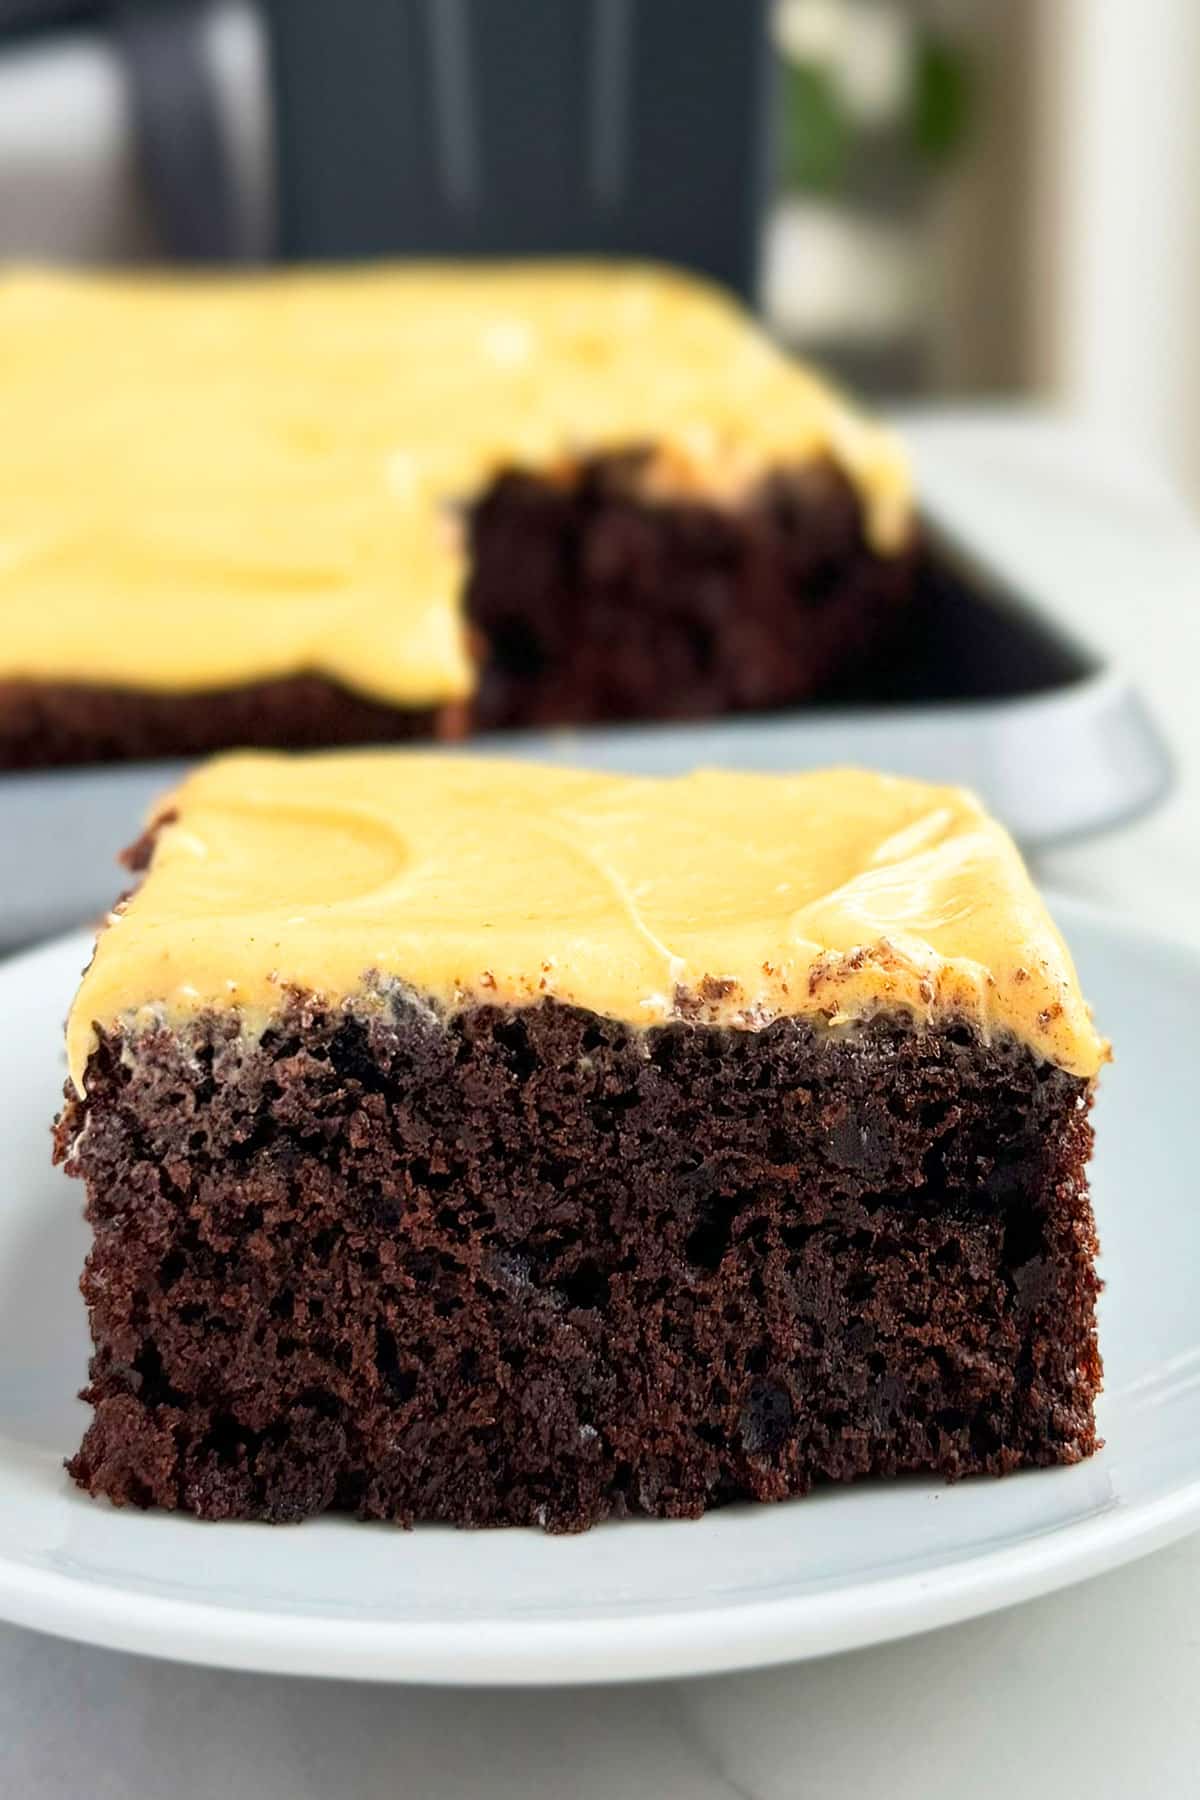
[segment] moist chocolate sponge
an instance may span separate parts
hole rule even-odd
[[[482,728],[584,724],[618,720],[692,718],[794,706],[827,693],[839,680],[864,673],[902,633],[913,599],[917,561],[913,550],[881,558],[866,544],[861,506],[854,488],[832,464],[823,462],[773,478],[735,509],[679,500],[647,505],[638,492],[639,457],[610,457],[587,464],[569,488],[517,473],[501,477],[471,514],[472,571],[466,594],[467,615],[485,650],[475,717]]]
[[[327,1012],[300,996],[253,1042],[223,1013],[98,1042],[82,1100],[69,1090],[55,1152],[86,1184],[94,1244],[83,1279],[95,1347],[86,1395],[95,1414],[69,1470],[93,1494],[216,1517],[293,1521],[334,1508],[370,1518],[576,1530],[620,1514],[692,1516],[721,1503],[800,1496],[816,1483],[923,1470],[950,1477],[1079,1460],[1096,1448],[1095,1235],[1086,1184],[1088,1086],[1009,1041],[985,1043],[964,1026],[935,1034],[882,1018],[848,1036],[799,1019],[754,1032],[684,1022],[644,1032],[547,1000],[520,1012],[479,1006],[445,1022],[398,988],[372,1013]]]

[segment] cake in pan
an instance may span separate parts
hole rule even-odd
[[[1077,1461],[1096,1448],[1095,1235],[1086,1179],[1091,1091],[1105,1056],[1065,948],[1004,831],[963,791],[865,773],[614,777],[498,761],[388,751],[307,757],[250,754],[216,760],[165,800],[133,856],[143,880],[103,930],[69,1019],[69,1080],[55,1153],[85,1184],[93,1243],[83,1280],[94,1344],[87,1398],[94,1414],[70,1472],[91,1494],[222,1518],[295,1520],[332,1509],[378,1519],[577,1529],[616,1515],[692,1516],[732,1500],[778,1501],[824,1483],[921,1471],[947,1477]]]
[[[868,666],[902,630],[915,581],[914,517],[905,459],[890,435],[774,346],[739,308],[710,286],[664,269],[570,264],[405,267],[224,276],[81,276],[24,270],[0,276],[1,398],[6,426],[0,450],[0,765],[8,768],[192,753],[236,745],[293,746],[448,737],[487,728],[690,717],[801,704]]]

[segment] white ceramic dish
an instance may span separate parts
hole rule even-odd
[[[1082,1467],[944,1487],[926,1482],[866,1485],[776,1507],[730,1509],[695,1523],[618,1523],[572,1539],[520,1532],[397,1531],[335,1519],[290,1528],[228,1525],[113,1510],[77,1494],[61,1470],[86,1418],[72,1395],[83,1375],[87,1340],[75,1283],[86,1245],[78,1188],[47,1167],[47,1125],[64,1075],[58,1028],[88,944],[76,936],[0,967],[0,1094],[0,1617],[122,1650],[241,1668],[376,1680],[540,1684],[674,1676],[783,1662],[900,1636],[1015,1602],[1118,1564],[1200,1525],[1200,1213],[1193,1142],[1195,1021],[1200,1014],[1200,954],[1066,902],[1057,910],[1077,952],[1085,985],[1120,1053],[1100,1096],[1094,1190],[1105,1249],[1102,1336],[1108,1375],[1101,1420],[1108,1448]]]

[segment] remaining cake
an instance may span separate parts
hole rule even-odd
[[[55,1153],[85,1184],[94,1242],[83,1279],[95,1348],[87,1397],[95,1414],[70,1472],[91,1493],[223,1518],[297,1519],[332,1508],[388,1519],[579,1528],[614,1514],[689,1515],[730,1500],[801,1495],[815,1482],[923,1470],[947,1476],[1077,1460],[1096,1448],[1095,1238],[1086,1180],[1091,1089],[1104,1056],[1065,949],[1005,833],[962,791],[850,771],[784,777],[703,773],[679,780],[617,778],[507,762],[380,752],[297,758],[246,755],[216,761],[167,799],[133,857],[145,878],[104,929],[69,1019],[70,1078]]]
[[[0,333],[8,350],[0,377],[0,767],[197,752],[232,745],[294,745],[444,736],[495,726],[701,715],[803,702],[867,665],[901,630],[914,586],[914,528],[906,463],[889,435],[778,351],[734,304],[704,284],[666,271],[617,264],[434,267],[203,278],[85,277],[26,271],[0,276]]]

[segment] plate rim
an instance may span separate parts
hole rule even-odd
[[[513,1687],[614,1684],[767,1668],[893,1641],[1049,1594],[1164,1547],[1200,1526],[1200,1461],[1195,1474],[1154,1499],[1130,1504],[1115,1500],[1095,1513],[985,1552],[921,1570],[854,1582],[820,1592],[595,1618],[548,1620],[376,1620],[224,1605],[138,1592],[116,1581],[82,1582],[66,1573],[11,1559],[0,1542],[0,1620],[85,1644],[188,1664],[283,1675],[418,1685]],[[1174,932],[1095,902],[1050,889],[1044,897],[1069,938],[1072,920],[1180,955],[1200,973],[1200,947]],[[62,957],[73,944],[85,950],[90,934],[75,930],[0,963],[0,986],[15,967]],[[188,1529],[216,1532],[218,1525],[187,1520]],[[568,1555],[574,1538],[553,1539]],[[337,1529],[355,1530],[353,1522],[335,1521]]]
[[[0,1552],[0,1616],[5,1622],[84,1644],[179,1663],[245,1672],[388,1684],[507,1688],[613,1685],[754,1671],[880,1645],[1022,1604],[1134,1561],[1188,1535],[1200,1522],[1200,1475],[1155,1502],[1116,1508],[961,1563],[823,1593],[668,1613],[574,1621],[380,1622],[213,1606],[134,1593],[115,1584],[78,1583],[62,1573],[9,1564]]]

